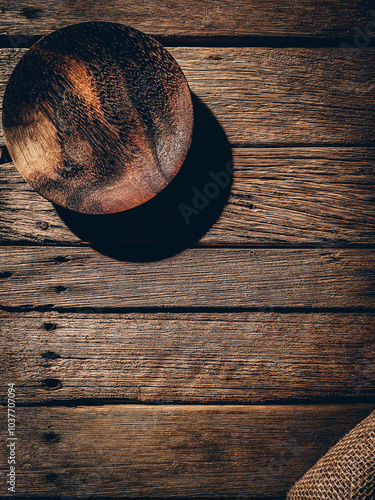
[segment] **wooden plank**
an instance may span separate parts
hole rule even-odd
[[[177,249],[160,249],[149,245],[144,249],[114,248],[101,250],[110,253],[112,257],[104,256],[90,248],[24,247],[1,247],[1,275],[0,300],[2,305],[8,307],[34,307],[38,306],[59,307],[220,307],[224,308],[241,307],[254,308],[269,307],[284,307],[369,308],[374,307],[374,252],[370,249],[289,249],[202,248],[188,249],[178,254],[168,257],[167,252],[177,252]],[[139,262],[141,258],[150,262]]]
[[[35,4],[22,6],[15,0],[4,0],[1,7],[2,20],[0,34],[44,34],[69,24],[94,20],[120,22],[154,35],[175,36],[200,36],[207,37],[224,36],[283,37],[288,36],[346,37],[349,30],[353,30],[355,26],[364,26],[371,18],[370,10],[373,6],[370,1],[351,0],[286,0],[281,4],[273,0],[241,0],[234,3],[223,0],[187,0],[183,4],[177,0],[151,0],[146,3],[140,0],[136,0],[130,3],[123,0],[110,0],[104,3],[97,0],[90,1],[80,0],[73,2],[46,0],[40,0]]]
[[[102,314],[78,313],[32,312],[28,313],[1,313],[0,320],[2,335],[0,339],[0,379],[5,384],[9,379],[17,385],[17,404],[91,399],[102,400],[112,398],[142,402],[257,403],[297,400],[318,401],[322,399],[375,396],[375,349],[373,341],[374,314],[313,313],[309,314],[265,312],[228,314],[200,313]],[[1,403],[6,403],[6,387],[2,387]]]
[[[118,405],[93,407],[17,407],[16,448],[16,495],[49,496],[73,495],[77,497],[165,497],[235,497],[239,495],[268,496],[280,496],[340,438],[373,410],[373,405],[257,406],[177,406]],[[5,452],[1,456],[3,470],[10,470],[4,462]],[[2,442],[7,442],[3,424]],[[2,481],[1,492],[5,493],[6,485]]]
[[[38,194],[25,182],[12,163],[1,165],[0,220],[0,238],[6,242],[20,242],[76,244],[98,238],[114,241],[184,241],[192,243],[197,240],[202,244],[312,244],[325,245],[366,244],[374,239],[375,225],[373,197],[375,166],[375,148],[239,148],[233,150],[234,174],[230,194],[223,211],[214,225],[202,236],[193,229],[221,210],[216,200],[198,213],[190,214],[185,219],[181,203],[193,208],[193,185],[204,191],[204,186],[213,181],[209,173],[217,165],[207,162],[207,169],[200,179],[195,177],[191,184],[181,183],[183,189],[176,189],[171,200],[157,208],[155,204],[151,210],[133,212],[123,217],[123,231],[119,231],[119,216],[97,217],[72,214],[70,218],[60,211],[61,218],[53,205]]]
[[[301,498],[334,498],[339,491],[350,498],[356,499],[375,498],[373,467],[375,440],[375,412],[373,412],[363,420],[348,433],[306,473],[304,477],[294,485],[287,495],[287,500],[296,500]]]
[[[214,114],[231,143],[241,145],[287,145],[298,144],[375,145],[375,137],[373,133],[373,119],[375,111],[375,88],[373,84],[375,77],[375,48],[368,48],[357,52],[350,57],[340,48],[318,48],[312,49],[290,48],[235,48],[169,47],[170,51],[180,64],[185,73],[192,91]],[[0,101],[15,61],[23,54],[25,49],[0,49]],[[208,117],[206,109],[196,104],[196,123],[204,123],[202,135],[206,134],[206,141],[212,141],[223,142],[223,137],[216,131],[214,121]],[[1,134],[0,146],[4,144]]]

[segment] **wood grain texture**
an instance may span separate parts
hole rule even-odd
[[[375,145],[373,130],[373,118],[375,110],[375,88],[373,84],[375,77],[375,48],[367,48],[352,54],[351,59],[339,48],[319,48],[311,49],[289,48],[235,48],[169,47],[170,51],[182,68],[192,91],[212,110],[231,143],[239,145],[285,145],[298,144]],[[24,53],[24,49],[0,49],[0,100],[16,60]],[[4,144],[1,134],[0,145]]]
[[[201,244],[316,244],[321,245],[366,244],[374,240],[375,232],[375,216],[373,200],[375,165],[375,148],[239,148],[233,150],[234,174],[229,199],[219,219],[199,240]],[[66,244],[78,244],[81,240],[61,219],[52,204],[38,195],[22,178],[11,163],[1,165],[0,218],[0,237],[5,242],[24,242]],[[118,222],[111,223],[107,216],[104,220],[96,218],[85,218],[85,227],[93,226],[92,234],[98,236],[97,228],[103,226],[105,234],[118,241],[135,241],[141,236],[129,230],[129,224],[123,223],[124,230],[120,232]],[[160,217],[167,221],[169,217],[184,222],[178,205],[183,202],[192,207],[193,192],[189,196],[178,198],[179,202],[169,205]],[[150,242],[167,240],[163,233],[153,231],[150,222],[139,220],[138,226],[143,226]],[[207,216],[208,207],[197,216],[192,214],[190,221]],[[179,237],[192,242],[190,234],[182,232]],[[208,175],[203,184],[213,180]],[[177,235],[171,232],[170,237],[177,239]],[[85,234],[80,237],[85,241]]]
[[[47,311],[2,313],[1,345],[6,358],[0,368],[3,384],[16,379],[16,398],[19,404],[64,401],[67,406],[76,404],[71,398],[121,398],[142,402],[212,402],[216,405],[138,405],[17,407],[17,492],[19,496],[125,497],[179,497],[284,498],[287,491],[332,445],[374,409],[374,405],[294,405],[232,406],[219,403],[248,403],[284,400],[374,396],[373,312],[310,312],[310,308],[374,308],[373,251],[364,249],[192,249],[157,262],[138,263],[133,250],[124,249],[118,261],[86,248],[22,248],[14,246],[0,250],[0,303],[8,307],[38,307]],[[230,199],[220,219],[199,241],[205,244],[285,244],[332,245],[371,243],[374,235],[372,200],[375,93],[374,48],[347,55],[339,47],[341,37],[352,43],[356,28],[364,29],[374,2],[357,0],[249,1],[199,0],[150,2],[41,0],[29,6],[6,0],[0,7],[2,38],[16,49],[0,49],[0,102],[13,67],[25,51],[17,48],[26,40],[21,34],[41,35],[71,23],[89,20],[121,21],[154,35],[184,42],[264,44],[269,48],[170,48],[186,75],[193,92],[212,110],[233,146],[327,146],[331,148],[237,149],[234,153],[235,175]],[[60,220],[53,207],[30,190],[9,165],[2,165],[2,209],[0,227],[5,241],[76,245],[79,241]],[[285,43],[310,45],[336,43],[338,48],[273,48],[286,36]],[[190,308],[190,313],[155,313],[146,308]],[[238,308],[234,313],[193,311],[203,307]],[[145,308],[142,313],[107,313],[112,308]],[[304,313],[274,312],[272,308],[309,308]],[[238,312],[241,307],[268,309],[260,312]],[[0,455],[2,473],[8,470],[4,453]],[[78,308],[77,312],[48,311],[54,308]],[[3,443],[7,438],[4,419],[1,429]],[[0,148],[5,144],[0,128]],[[360,150],[340,146],[363,146]]]
[[[373,410],[373,405],[259,406],[159,406],[120,405],[68,408],[60,407],[17,408],[17,495],[54,496],[68,495],[92,497],[127,497],[235,497],[239,495],[272,497],[284,495],[290,486],[298,479],[340,438]],[[9,468],[4,463],[5,454],[1,454],[2,470]],[[0,491],[4,494],[4,482]]]
[[[139,263],[129,261],[130,257],[137,259],[137,251],[132,255],[124,254],[122,261],[101,255],[90,248],[18,247],[1,247],[1,274],[0,303],[5,307],[37,306],[60,307],[238,307],[256,308],[271,307],[374,308],[374,252],[370,249],[237,249],[222,248],[204,249],[189,249],[171,257],[161,260],[158,254],[153,261]]]
[[[171,55],[154,39],[141,32],[117,23],[96,22],[76,24],[51,33],[34,44],[19,62],[9,79],[4,97],[2,120],[6,146],[17,168],[32,187],[49,200],[71,210],[83,213],[98,214],[121,212],[145,203],[164,189],[180,170],[190,146],[193,127],[193,110],[190,91],[182,71]]]
[[[342,492],[350,498],[357,499],[370,499],[375,497],[373,468],[375,441],[375,412],[372,412],[367,418],[363,420],[323,456],[288,493],[286,500],[298,500],[302,498],[333,498]]]
[[[142,402],[194,403],[257,403],[302,400],[311,402],[326,399],[375,396],[375,379],[374,314],[323,313],[285,313],[267,312],[227,314],[208,313],[92,314],[89,309],[84,313],[0,313],[0,328],[0,378],[4,385],[0,402],[6,403],[6,381],[11,380],[16,384],[17,404],[93,399],[97,401],[112,398]]]
[[[1,34],[44,34],[66,25],[84,21],[100,20],[125,23],[150,34],[169,36],[201,36],[205,37],[220,36],[253,36],[257,37],[292,36],[308,37],[313,36],[334,38],[345,37],[357,26],[365,25],[370,17],[370,11],[373,5],[370,1],[352,0],[287,0],[280,3],[275,0],[241,0],[234,3],[223,0],[188,0],[182,3],[177,0],[151,0],[146,3],[140,0],[129,2],[122,0],[110,0],[104,3],[98,0],[67,2],[63,0],[41,0],[28,4],[20,4],[15,0],[3,0],[2,5]]]

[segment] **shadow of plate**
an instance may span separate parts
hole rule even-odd
[[[56,211],[71,231],[97,251],[118,260],[141,262],[154,261],[169,257],[198,242],[219,217],[228,199],[231,187],[233,166],[231,148],[224,131],[212,113],[200,99],[192,94],[194,113],[194,128],[191,147],[183,165],[176,176],[167,187],[152,199],[140,206],[124,212],[106,215],[89,215],[77,213],[55,205]]]

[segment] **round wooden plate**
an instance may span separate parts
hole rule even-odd
[[[6,146],[16,166],[28,183],[48,200],[71,210],[91,214],[113,213],[133,208],[152,198],[170,182],[180,169],[190,145],[193,125],[193,108],[188,84],[177,62],[156,40],[134,29],[118,24],[102,22],[89,22],[66,27],[44,37],[31,47],[17,65],[7,85],[3,103],[3,126]]]

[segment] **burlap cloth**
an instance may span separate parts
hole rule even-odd
[[[375,411],[346,435],[334,446],[292,487],[287,496],[287,500],[375,500]]]

